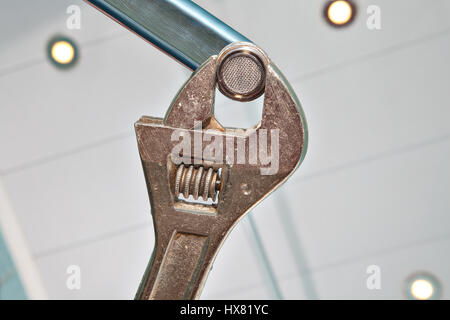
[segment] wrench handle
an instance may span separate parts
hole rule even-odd
[[[188,233],[174,231],[167,245],[161,246],[156,245],[153,255],[135,299],[146,300],[160,300],[197,299],[199,296],[204,283],[209,272],[211,263],[207,256],[210,254],[210,240],[208,236],[197,235]]]

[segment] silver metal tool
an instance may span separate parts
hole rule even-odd
[[[306,123],[297,97],[284,77],[263,51],[253,44],[238,42],[225,47],[219,55],[213,55],[198,68],[177,94],[163,119],[144,116],[135,125],[138,145],[148,188],[155,231],[155,248],[137,294],[137,299],[195,299],[199,297],[211,266],[223,242],[237,222],[253,207],[278,187],[291,175],[301,162],[306,152],[307,136]],[[214,101],[216,85],[229,98],[244,101],[252,100],[264,93],[264,103],[261,122],[254,128],[246,129],[224,128],[214,116]],[[269,171],[267,161],[260,155],[263,142],[277,163],[276,171]],[[223,145],[215,144],[215,151],[210,153],[212,141],[222,141]]]

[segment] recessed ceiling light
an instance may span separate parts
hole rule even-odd
[[[73,41],[67,38],[63,37],[55,37],[50,40],[48,44],[48,55],[51,62],[55,65],[62,68],[67,68],[72,66],[76,63],[78,56],[77,48]]]
[[[406,291],[408,298],[416,300],[426,300],[439,299],[440,292],[440,288],[438,280],[432,275],[427,273],[421,274],[416,274],[408,278],[407,282]]]
[[[325,17],[328,22],[332,25],[338,27],[344,26],[349,24],[353,20],[355,13],[355,7],[351,1],[337,0],[333,1],[329,1],[326,5],[325,8]]]

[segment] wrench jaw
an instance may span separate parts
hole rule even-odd
[[[252,208],[280,185],[293,173],[304,157],[307,138],[306,123],[298,100],[287,82],[275,66],[270,62],[266,65],[265,94],[262,120],[255,129],[224,129],[214,117],[214,101],[216,82],[217,56],[211,56],[191,77],[184,85],[173,101],[164,119],[143,116],[135,125],[137,140],[149,194],[155,232],[155,246],[151,260],[147,268],[136,296],[137,299],[194,299],[198,298],[216,255],[226,237],[239,220]],[[172,133],[181,129],[189,136],[193,136],[200,131],[194,126],[198,123],[202,123],[202,130],[209,129],[208,134],[212,139],[232,139],[235,159],[240,147],[245,144],[245,161],[241,163],[213,163],[204,158],[193,166],[198,167],[222,169],[217,203],[211,204],[188,203],[179,199],[174,190],[174,179],[175,171],[180,164],[173,161],[173,148],[179,141],[172,141]],[[256,161],[251,160],[250,141],[254,135],[259,138],[263,135],[269,136],[266,149],[278,154],[276,170],[270,174],[262,174],[268,165],[257,156]],[[184,158],[187,167],[194,159],[190,156]],[[202,145],[200,155],[204,155],[206,146]],[[190,155],[195,154],[195,148],[192,144]],[[224,155],[227,150],[224,143]]]
[[[171,104],[166,114],[163,122],[165,126],[181,129],[190,129],[194,128],[195,122],[203,122],[214,116],[215,86],[216,88],[216,74],[217,56],[212,56],[203,64],[197,69],[182,87]]]
[[[272,150],[279,150],[279,163],[277,177],[280,181],[273,187],[274,189],[280,185],[294,173],[305,157],[307,149],[308,135],[307,125],[304,113],[300,103],[294,91],[281,72],[275,64],[271,63],[268,67],[266,82],[262,119],[258,131],[263,130],[278,130],[279,135],[278,146],[273,146]]]

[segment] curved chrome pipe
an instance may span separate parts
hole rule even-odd
[[[170,56],[177,60],[193,71],[211,56],[219,53],[224,47],[233,42],[242,41],[250,42],[251,41],[239,33],[193,2],[188,0],[84,0],[89,3]]]

